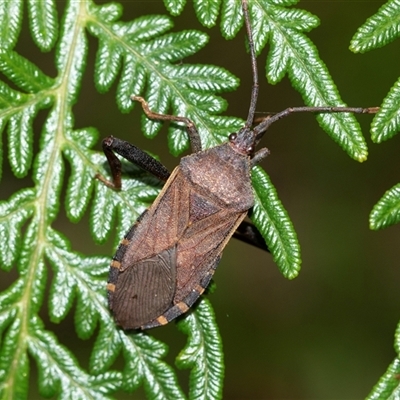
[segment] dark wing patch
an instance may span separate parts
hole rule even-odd
[[[125,329],[137,329],[163,314],[167,309],[171,307],[176,288],[176,246],[163,251],[151,258],[138,262],[119,274],[115,291],[109,295],[113,297],[110,303],[116,322]]]
[[[188,311],[190,307],[194,304],[207,287],[212,277],[214,271],[220,259],[218,257],[214,264],[210,268],[211,272],[205,277],[202,280],[197,286],[193,288],[189,294],[181,301],[173,306],[169,308],[160,316],[154,320],[142,326],[142,329],[148,329],[164,325],[179,316]]]
[[[220,207],[206,199],[194,191],[191,191],[190,196],[189,202],[190,206],[190,211],[189,215],[191,224],[216,213],[220,211]]]

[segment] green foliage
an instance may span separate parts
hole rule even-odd
[[[396,224],[400,221],[400,184],[397,184],[386,192],[376,205],[374,207],[370,215],[370,229],[380,229]]]
[[[399,397],[400,393],[399,382],[398,378],[400,371],[400,361],[397,357],[388,368],[384,375],[380,379],[366,399],[368,400],[395,399]]]
[[[186,346],[177,357],[177,365],[179,368],[192,369],[190,377],[190,389],[189,398],[213,399],[222,398],[222,382],[221,378],[224,374],[222,343],[216,326],[214,313],[208,300],[203,298],[195,312],[190,313],[187,317],[179,322],[178,327],[181,331],[188,335],[189,339]]]
[[[376,14],[371,17],[358,29],[351,42],[350,49],[353,51],[362,53],[384,46],[393,41],[400,35],[400,17],[399,15],[400,1],[396,0],[389,0],[382,6],[380,8]]]
[[[350,49],[355,52],[363,53],[389,44],[400,36],[400,0],[390,0],[384,5],[358,29],[351,42]],[[373,121],[371,128],[372,140],[377,143],[387,140],[395,135],[400,130],[400,77],[394,84],[387,95]],[[386,191],[386,192],[374,207],[370,215],[370,229],[381,229],[400,222],[400,183]],[[399,380],[400,366],[399,362],[400,352],[400,322],[396,331],[395,346],[397,356],[369,395],[367,399],[393,399],[400,397]]]
[[[273,256],[276,263],[285,277],[292,279],[298,275],[301,263],[300,248],[295,231],[288,215],[277,196],[277,193],[268,176],[260,167],[254,167],[252,171],[252,180],[255,190],[255,203],[251,217],[258,229],[265,239]]]
[[[0,82],[0,130],[7,126],[9,163],[15,176],[21,178],[30,174],[34,187],[21,189],[0,205],[0,262],[4,274],[14,268],[18,274],[15,282],[0,294],[0,398],[29,399],[30,358],[34,361],[39,373],[39,391],[42,396],[73,399],[108,398],[115,390],[133,391],[142,384],[149,398],[185,398],[172,367],[163,362],[168,347],[146,333],[127,334],[116,328],[107,308],[105,294],[109,257],[83,255],[72,249],[70,243],[53,225],[64,206],[68,219],[79,222],[90,205],[90,229],[96,243],[104,243],[113,231],[117,240],[124,235],[129,226],[151,202],[160,190],[159,182],[137,168],[123,165],[131,179],[125,179],[122,192],[112,191],[94,178],[105,158],[93,149],[99,135],[95,127],[75,128],[73,108],[77,101],[87,63],[88,47],[87,32],[99,40],[94,76],[96,88],[104,93],[118,80],[116,100],[122,112],[129,112],[134,105],[129,99],[131,94],[143,95],[153,111],[189,117],[197,125],[204,148],[215,146],[244,123],[240,119],[220,115],[227,107],[226,101],[216,94],[237,88],[238,79],[221,67],[181,63],[182,59],[199,51],[207,43],[208,35],[194,30],[168,33],[173,24],[169,17],[154,14],[123,22],[123,7],[116,2],[98,6],[90,0],[67,2],[60,22],[55,2],[50,0],[26,0],[31,36],[41,51],[55,50],[56,78],[48,77],[37,65],[14,50],[21,29],[24,3],[20,1],[0,2],[0,69],[5,79]],[[343,105],[333,81],[314,46],[304,33],[317,26],[319,20],[308,12],[290,8],[296,1],[263,0],[249,3],[257,54],[269,42],[271,48],[267,62],[267,75],[270,83],[278,83],[286,73],[293,85],[301,94],[306,104],[314,106]],[[190,369],[189,398],[221,398],[224,372],[222,346],[212,309],[208,301],[203,299],[178,325],[188,337],[187,345],[177,358],[177,367]],[[285,276],[292,278],[297,275],[300,265],[299,248],[294,230],[266,174],[258,167],[253,173],[256,201],[253,218],[271,248],[274,258]],[[354,159],[362,161],[367,157],[366,145],[354,116],[345,114],[317,115],[321,127]],[[74,356],[44,324],[39,314],[47,302],[50,321],[60,323],[74,308],[76,333],[81,340],[96,336],[87,370],[81,366]],[[222,5],[221,30],[226,38],[234,37],[243,23],[239,0],[225,0]],[[168,127],[168,146],[174,155],[180,154],[190,145],[183,125],[178,123]],[[207,27],[214,25],[219,12],[220,1],[193,2],[199,19]],[[34,153],[32,124],[41,109],[48,111],[41,133],[38,151]],[[143,117],[142,126],[144,135],[154,138],[162,124]],[[166,8],[176,16],[183,9],[185,2],[165,0]],[[67,161],[70,170],[65,202],[61,202]],[[116,371],[114,362],[121,354],[124,360],[123,371]]]
[[[391,0],[381,7],[376,14],[371,17],[358,29],[351,42],[350,48],[352,51],[361,53],[382,47],[398,38],[400,34],[400,19],[399,15],[400,5],[400,0]],[[387,140],[396,134],[400,128],[400,78],[392,87],[387,96],[383,101],[380,111],[376,115],[373,121],[371,129],[372,135],[372,140],[378,143]]]

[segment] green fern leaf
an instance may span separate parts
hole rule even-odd
[[[318,19],[309,13],[301,10],[288,10],[267,2],[249,3],[252,26],[254,25],[254,40],[257,53],[269,39],[271,43],[271,51],[268,57],[266,70],[268,79],[272,83],[277,83],[287,73],[292,84],[301,94],[306,105],[310,106],[345,105],[341,99],[334,83],[325,65],[320,59],[316,48],[302,31],[308,31],[318,25]],[[364,161],[367,156],[367,147],[358,123],[352,114],[332,113],[334,114],[317,114],[317,120],[323,129],[353,158],[359,161]]]
[[[108,321],[104,320],[101,326],[94,345],[90,360],[90,370],[95,374],[105,371],[111,366],[121,351],[122,343],[121,337],[115,327],[111,318],[108,318]],[[138,374],[138,370],[134,370],[132,374]]]
[[[177,33],[167,34],[150,42],[143,45],[143,56],[148,58],[171,63],[177,61],[178,61],[195,53],[205,46],[208,40],[208,36],[201,32],[197,31],[186,31]]]
[[[0,81],[0,101],[2,120],[4,124],[5,120],[5,114],[4,110],[8,108],[22,104],[23,102],[27,100],[28,96],[17,91],[12,89],[7,85],[4,82]]]
[[[13,48],[17,41],[21,26],[23,6],[23,0],[15,1],[4,1],[0,3],[0,43],[2,43],[2,48],[4,50]]]
[[[215,25],[218,16],[221,0],[208,0],[204,1],[198,1],[194,2],[194,6],[197,18],[204,26],[210,28]]]
[[[301,263],[300,248],[294,228],[285,210],[277,196],[276,191],[269,179],[268,175],[263,171],[261,167],[255,167],[252,171],[252,180],[255,193],[255,203],[251,217],[255,225],[263,236],[274,259],[284,276],[290,279],[295,278],[299,272]]]
[[[57,146],[54,135],[54,122],[60,118],[60,110],[55,108],[51,110],[49,117],[44,128],[42,140],[42,148],[38,155],[34,166],[33,177],[35,183],[40,197],[42,197],[46,205],[46,218],[48,223],[51,223],[55,218],[59,209],[59,198],[62,182],[63,175],[65,167],[60,153],[55,146]],[[48,170],[49,163],[52,167],[51,171]]]
[[[393,86],[383,101],[379,111],[374,118],[371,127],[371,135],[373,142],[380,143],[393,137],[400,129],[400,77]]]
[[[69,243],[57,232],[50,231],[48,234],[52,245],[47,247],[46,254],[48,261],[52,264],[55,275],[52,285],[49,301],[50,316],[54,322],[59,322],[64,318],[70,309],[75,293],[78,295],[76,315],[76,328],[78,335],[84,339],[89,338],[97,325],[97,321],[101,309],[105,309],[104,294],[104,278],[108,270],[107,263],[107,259],[103,257],[85,257],[76,253],[72,253],[69,247]]]
[[[27,361],[27,351],[29,339],[29,333],[30,325],[34,315],[38,312],[42,303],[46,278],[46,272],[43,261],[40,256],[34,240],[37,236],[39,226],[35,220],[29,226],[25,235],[20,257],[18,261],[18,270],[20,277],[17,283],[7,291],[2,293],[0,300],[0,304],[2,311],[6,307],[13,312],[14,319],[10,323],[3,337],[0,361],[0,393],[3,398],[15,398],[16,395],[26,398],[27,388],[28,383],[26,379],[29,374],[29,365]],[[32,267],[29,271],[27,267],[30,260]],[[34,272],[34,279],[28,274]],[[13,364],[16,368],[9,368]]]
[[[29,19],[31,26],[32,37],[39,48],[43,51],[47,51],[51,50],[57,40],[58,32],[58,19],[56,5],[53,0],[28,0],[28,10],[30,19]]]
[[[203,101],[204,94],[212,95],[216,91],[232,90],[238,86],[238,80],[225,70],[214,66],[190,65],[176,65],[171,63],[193,54],[205,45],[208,39],[206,35],[196,31],[168,34],[155,38],[151,36],[133,37],[125,34],[135,23],[130,25],[129,29],[121,23],[114,23],[112,30],[113,36],[108,37],[109,31],[104,31],[103,23],[99,21],[90,23],[90,32],[100,40],[96,76],[96,82],[102,90],[107,90],[114,80],[119,68],[118,59],[120,55],[125,59],[117,94],[118,103],[123,111],[128,111],[134,105],[127,101],[131,94],[140,95],[147,83],[147,89],[144,95],[149,104],[150,109],[159,113],[170,113],[176,115],[184,115],[194,121],[199,130],[204,148],[214,146],[220,143],[219,136],[226,134],[233,124],[237,126],[237,120],[226,117],[216,134],[212,129],[214,113],[223,111],[225,106],[218,107],[216,112],[212,109],[200,113],[196,105]],[[171,152],[176,156],[187,149],[189,144],[185,128],[182,124],[171,124],[169,131],[169,143]],[[170,23],[163,17],[156,16],[143,19],[136,23],[138,27],[145,22],[153,34],[163,33],[170,27]],[[147,137],[154,137],[163,125],[159,122],[143,117],[142,128]],[[111,63],[101,60],[115,58]],[[111,53],[114,48],[118,48],[118,53]],[[133,73],[136,74],[136,80],[132,79]],[[224,104],[223,100],[219,100],[220,104]]]
[[[361,53],[384,46],[400,36],[400,19],[399,15],[400,9],[400,0],[390,0],[379,9],[377,13],[368,19],[357,31],[351,41],[350,50]]]
[[[114,196],[112,192],[104,185],[97,184],[95,187],[95,191],[91,219],[91,231],[93,236],[98,243],[103,243],[107,239],[110,232],[110,226],[112,226],[116,215],[116,207],[118,206],[118,202],[113,201]]]
[[[398,380],[398,376],[400,372],[400,359],[396,357],[392,364],[388,368],[386,372],[374,387],[370,394],[367,396],[366,400],[389,399],[397,399],[400,395],[400,389]]]
[[[166,355],[167,349],[164,344],[145,334],[141,333],[134,336],[130,335],[121,334],[121,339],[123,343],[123,351],[127,362],[124,372],[124,386],[126,390],[131,390],[137,386],[139,382],[143,382],[144,388],[149,398],[160,399],[184,399],[185,397],[178,385],[177,379],[171,368],[165,363],[160,360]]]
[[[221,339],[218,332],[215,328],[215,318],[214,313],[208,300],[203,297],[200,302],[196,305],[196,312],[190,314],[184,319],[179,322],[178,326],[181,331],[188,335],[188,343],[178,356],[176,361],[178,368],[188,369],[192,369],[190,377],[190,386],[189,399],[218,399],[222,398],[222,393],[224,373],[224,367],[222,345]]]
[[[400,184],[397,184],[386,192],[383,196],[374,207],[370,215],[370,228],[375,230],[384,228],[389,226],[400,222]]]
[[[9,150],[9,161],[15,176],[21,178],[26,176],[31,166],[33,149],[32,148],[32,122],[38,110],[38,104],[32,105],[34,106],[26,107],[20,112],[15,113],[10,119],[8,126]]]
[[[303,32],[311,30],[319,24],[319,20],[311,14],[303,10],[289,9],[283,8],[297,3],[297,1],[261,1],[249,3],[249,8],[256,53],[259,53],[269,40],[271,49],[267,61],[266,70],[269,81],[274,84],[278,82],[287,74],[293,85],[303,97],[305,104],[309,106],[340,106],[345,105],[341,99],[334,83],[325,65],[321,60],[315,47]],[[350,114],[335,113],[337,114],[318,114],[317,119],[321,127],[353,158],[359,161],[364,161],[367,156],[367,147],[359,125],[354,116]],[[238,31],[242,23],[239,19],[243,18],[240,2],[233,0],[225,0],[222,8],[221,27],[223,35],[227,38],[232,38]]]
[[[194,0],[193,4],[197,18],[203,26],[210,28],[214,26],[216,22],[219,12],[221,0]],[[164,0],[164,3],[167,10],[174,16],[180,15],[186,3],[186,0]]]
[[[14,310],[10,308],[6,308],[0,312],[0,334],[2,339],[3,337],[3,333],[10,325],[15,318],[15,316],[16,310]],[[5,292],[3,292],[3,293],[0,297],[0,304],[2,304],[2,306],[9,305],[3,301]],[[1,346],[1,342],[0,340],[0,344]],[[0,374],[1,376],[1,371]]]
[[[355,52],[363,53],[384,46],[399,37],[400,20],[399,16],[400,4],[399,0],[393,0],[388,2],[379,9],[377,13],[370,18],[358,29],[351,42],[350,49]],[[398,132],[400,125],[399,109],[400,99],[400,80],[398,80],[389,91],[372,123],[371,130],[372,140],[377,143],[384,141],[392,137]],[[370,215],[370,229],[381,229],[400,222],[400,183],[387,191],[374,207]],[[398,398],[400,394],[398,378],[400,371],[400,361],[398,357],[400,353],[400,325],[398,325],[395,337],[395,348],[397,356],[366,399],[381,399]]]
[[[87,161],[87,155],[93,153],[89,150],[94,146],[99,136],[97,129],[91,128],[87,129],[67,131],[66,134],[67,143],[65,144],[63,154],[69,160],[71,169],[71,174],[68,185],[67,192],[67,199],[66,203],[70,206],[66,210],[69,219],[74,222],[78,222],[82,217],[91,198],[94,182],[92,178],[93,172],[93,166]]]
[[[53,396],[57,393],[62,393],[62,398],[69,399],[80,399],[85,400],[90,398],[97,399],[105,399],[110,398],[104,395],[110,392],[115,391],[119,388],[122,377],[120,373],[114,372],[92,378],[81,370],[76,361],[65,348],[59,344],[53,335],[43,330],[40,321],[34,321],[31,329],[35,332],[35,336],[29,339],[29,350],[32,357],[36,360],[39,367],[39,388],[42,395],[47,397]],[[104,386],[98,383],[101,382],[105,383]]]
[[[129,179],[124,180],[124,190],[120,192],[116,192],[106,187],[103,183],[96,181],[92,212],[92,222],[91,229],[93,236],[99,244],[105,241],[113,228],[115,216],[119,215],[119,224],[116,234],[117,240],[123,237],[133,223],[149,204],[149,200],[155,198],[161,188],[160,183],[156,178],[150,176],[137,168],[130,167]],[[104,162],[101,156],[96,158]],[[99,161],[98,165],[102,164]]]
[[[117,93],[120,93],[117,98],[117,103],[119,107],[122,112],[128,112],[133,108],[134,104],[130,98],[123,95],[125,93],[142,93],[145,86],[146,80],[146,70],[143,66],[136,62],[135,61],[133,56],[127,55],[125,61],[117,91]]]
[[[391,0],[381,7],[376,14],[370,18],[358,29],[351,42],[350,49],[355,52],[364,52],[381,47],[396,39],[399,35],[400,20],[399,18],[400,2],[397,0]],[[394,136],[400,128],[400,116],[399,112],[400,102],[400,78],[390,90],[383,102],[371,125],[371,132],[372,140],[377,143],[387,140]],[[399,202],[400,196],[400,186],[396,185],[385,193],[379,201],[374,207],[370,215],[370,229],[380,229],[399,222],[400,220]]]
[[[171,15],[176,16],[180,14],[184,7],[186,3],[186,0],[164,0],[164,4],[166,8],[171,14]]]
[[[28,388],[29,368],[28,358],[26,352],[26,344],[24,340],[20,340],[19,334],[22,328],[20,320],[16,319],[8,328],[3,340],[2,347],[2,356],[0,360],[0,395],[2,399],[11,398],[23,399],[27,398]],[[10,364],[15,367],[10,368]]]
[[[16,193],[6,202],[0,202],[0,236],[3,240],[0,240],[0,264],[1,268],[7,271],[10,270],[14,262],[18,256],[21,248],[21,240],[20,231],[22,226],[26,221],[34,212],[33,202],[35,197],[35,192],[31,189],[25,189]]]
[[[60,89],[60,93],[67,96],[68,104],[72,105],[76,100],[84,69],[87,51],[87,41],[84,30],[82,26],[76,26],[77,16],[81,12],[85,15],[86,2],[70,2],[65,12],[64,22],[61,28],[60,40],[57,47],[56,58],[56,65],[58,70],[60,82],[64,84]],[[73,119],[67,118],[67,127]],[[66,79],[64,82],[62,78]]]
[[[395,350],[398,356],[399,354],[400,356],[400,322],[397,326],[395,334],[395,345],[394,343]]]
[[[12,51],[8,51],[2,48],[0,51],[0,71],[16,85],[21,89],[31,93],[35,93],[41,90],[51,87],[54,83],[53,79],[48,77],[35,65],[24,57],[21,56],[17,53]]]
[[[24,281],[20,279],[15,282],[9,287],[0,294],[0,304],[2,307],[2,315],[6,316],[6,321],[11,316],[16,317],[17,308],[13,305],[19,298],[20,294],[23,289]],[[1,328],[5,329],[5,325]]]
[[[110,87],[114,81],[119,71],[121,60],[121,54],[122,50],[119,45],[112,41],[107,39],[106,39],[101,42],[97,55],[96,64],[96,78],[95,80],[97,89],[101,92],[105,92],[109,90]]]
[[[171,20],[167,17],[162,15],[153,15],[151,16],[145,16],[137,18],[129,23],[128,24],[124,23],[119,26],[124,30],[118,34],[120,35],[122,34],[130,40],[139,41],[150,40],[158,36],[163,34],[172,28],[173,24]]]
[[[123,6],[120,4],[115,2],[106,4],[99,6],[91,2],[87,2],[88,11],[88,15],[90,15],[97,19],[104,21],[105,23],[109,23],[113,22],[118,19],[123,15]],[[90,25],[90,22],[87,23]]]
[[[243,13],[241,3],[235,0],[224,0],[222,5],[221,18],[221,32],[223,36],[227,39],[231,39],[236,36],[241,27],[243,23]]]
[[[25,176],[29,167],[30,167],[32,155],[32,140],[31,135],[32,133],[31,126],[26,126],[26,122],[32,120],[32,110],[36,109],[33,105],[27,109],[31,111],[25,112],[25,108],[19,109],[19,106],[23,105],[28,100],[28,96],[20,93],[12,89],[2,82],[0,82],[0,132],[3,131],[5,125],[8,121],[12,121],[8,127],[9,139],[11,143],[9,150],[9,156],[14,174],[20,177]],[[2,174],[2,147],[0,143],[0,179]],[[13,142],[20,147],[12,148]],[[25,131],[18,131],[24,126]],[[26,141],[20,139],[25,138]]]
[[[399,19],[400,4],[400,0],[393,0],[388,2],[380,8],[376,14],[371,17],[358,29],[351,42],[350,49],[355,52],[363,53],[383,46],[389,43],[399,37],[400,27],[400,17]],[[384,141],[394,136],[400,128],[400,117],[399,113],[400,95],[400,80],[398,80],[389,91],[372,123],[371,130],[372,140],[377,143]]]

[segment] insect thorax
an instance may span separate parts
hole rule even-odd
[[[249,156],[240,154],[233,150],[229,142],[219,146],[182,158],[180,165],[183,174],[202,192],[214,196],[224,203],[228,207],[234,209],[239,212],[245,211],[252,207],[254,203],[253,193],[250,178],[250,160]]]

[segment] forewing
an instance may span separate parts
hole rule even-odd
[[[238,225],[247,213],[240,213],[226,209],[222,209],[210,199],[192,191],[186,202],[190,205],[190,215],[189,222],[181,234],[177,243],[177,251],[176,287],[172,306],[153,320],[144,325],[144,329],[153,328],[165,324],[188,311],[207,287],[218,264],[223,248]]]
[[[202,293],[201,288],[206,288],[218,264],[218,261],[226,244],[238,226],[247,214],[234,212],[225,209],[220,211],[194,223],[188,227],[178,243],[177,260],[177,284],[176,295],[173,301],[176,303],[181,301],[188,302],[187,295],[191,299],[197,294],[193,292],[198,292],[197,297]]]
[[[176,168],[153,204],[140,218],[131,229],[126,236],[117,252],[116,258],[121,262],[120,270],[122,271],[130,268],[142,260],[149,259],[174,246],[186,227],[188,222],[188,199],[189,187],[185,184],[184,177],[179,172],[179,168]]]
[[[116,322],[125,329],[137,329],[163,314],[167,309],[171,307],[176,285],[176,246],[163,251],[153,257],[138,262],[124,271],[119,273],[117,282],[110,303]]]

